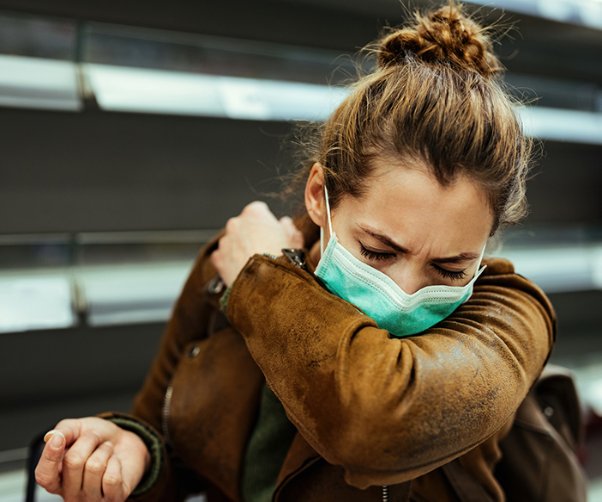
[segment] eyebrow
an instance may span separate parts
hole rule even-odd
[[[410,254],[410,251],[406,248],[396,243],[387,236],[365,227],[362,225],[358,225],[362,230],[373,237],[389,247],[400,253]],[[438,264],[445,263],[449,264],[465,262],[479,258],[479,254],[470,252],[464,252],[454,256],[437,258],[430,260]]]

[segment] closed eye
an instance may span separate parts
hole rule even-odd
[[[463,280],[466,276],[466,270],[456,271],[451,271],[433,264],[433,266],[435,269],[442,277],[454,280]]]
[[[397,254],[390,252],[383,252],[371,250],[367,248],[359,241],[360,247],[360,251],[361,255],[371,260],[376,261],[381,261],[390,259],[395,257]]]

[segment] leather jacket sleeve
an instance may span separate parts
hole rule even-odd
[[[476,283],[472,297],[447,319],[417,337],[393,338],[352,305],[329,293],[312,274],[280,257],[275,259],[255,254],[247,263],[232,286],[226,310],[229,321],[242,335],[252,356],[283,405],[289,418],[312,447],[330,463],[344,466],[346,483],[362,489],[371,485],[401,483],[426,473],[469,451],[499,431],[511,418],[544,366],[555,338],[556,324],[553,308],[541,289],[515,272],[510,262],[499,259],[486,260],[488,267]]]

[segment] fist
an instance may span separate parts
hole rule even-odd
[[[35,472],[36,482],[51,493],[61,495],[66,502],[79,501],[104,501],[119,502],[124,501],[138,484],[150,462],[150,455],[145,444],[136,434],[122,429],[110,421],[96,417],[88,417],[77,419],[66,419],[59,422],[53,430],[48,432],[44,439],[46,443]]]
[[[227,286],[231,285],[250,257],[258,253],[264,253],[279,255],[282,248],[298,248],[303,246],[303,236],[289,217],[284,217],[278,220],[264,202],[256,201],[246,206],[239,216],[229,219],[225,228],[225,235],[220,239],[218,247],[211,255],[211,261],[214,266]]]

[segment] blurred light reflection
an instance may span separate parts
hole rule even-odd
[[[71,111],[78,111],[82,109],[82,104],[79,94],[77,74],[77,67],[73,62],[20,56],[0,55],[0,106]]]
[[[541,17],[557,21],[584,25],[593,28],[602,29],[602,0],[494,0],[490,1],[484,0],[470,0],[470,3],[474,3],[489,6],[494,6],[513,11]]]

